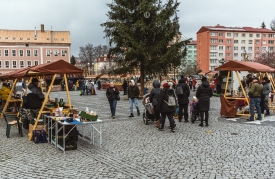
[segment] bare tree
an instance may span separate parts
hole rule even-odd
[[[271,21],[270,26],[270,27],[274,32],[275,30],[275,18]]]
[[[255,62],[256,61],[259,63],[269,66],[273,68],[275,67],[275,52],[273,51],[268,51],[264,52],[260,54],[257,55],[259,56],[255,58]]]

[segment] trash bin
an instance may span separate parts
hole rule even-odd
[[[148,90],[148,88],[144,88],[144,95],[147,94]]]

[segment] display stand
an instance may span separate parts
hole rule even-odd
[[[269,73],[275,72],[275,69],[272,68],[268,66],[258,63],[254,62],[234,61],[230,61],[226,63],[216,68],[215,67],[215,71],[228,71],[228,75],[227,76],[225,89],[224,96],[224,100],[243,100],[245,105],[243,109],[247,106],[249,106],[249,99],[243,86],[240,79],[239,74],[240,71],[247,71],[251,73],[258,73],[260,78],[261,77],[262,77],[264,72],[270,79],[270,77]],[[234,71],[236,73],[237,79],[241,88],[242,94],[244,95],[240,96],[229,96],[227,95],[229,79],[230,71]],[[249,110],[242,110],[236,112],[235,116],[250,116],[250,114]],[[220,115],[224,115],[222,111],[222,109]],[[221,105],[221,109],[222,108],[226,107]],[[274,82],[272,82],[273,84],[273,90],[274,88]],[[230,115],[234,117],[234,114]],[[234,107],[239,107],[237,106],[231,106]]]

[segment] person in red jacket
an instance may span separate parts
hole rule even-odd
[[[196,84],[197,82],[195,77],[193,77],[192,84],[193,90],[194,92],[196,88]]]

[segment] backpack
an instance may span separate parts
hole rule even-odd
[[[168,96],[168,101],[163,100],[165,101],[163,102],[166,102],[168,106],[177,106],[176,100],[174,96],[172,95],[167,94]]]
[[[178,96],[179,95],[183,95],[183,89],[181,85],[179,84],[178,84],[175,91],[176,91],[176,95]]]

